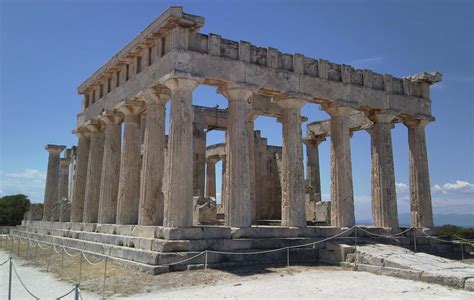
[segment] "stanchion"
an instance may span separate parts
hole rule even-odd
[[[79,273],[79,277],[78,281],[80,285],[81,282],[82,270],[83,257],[83,253],[81,250],[80,255],[80,260]]]
[[[205,254],[205,270],[207,270],[208,262],[208,252],[206,249]]]
[[[290,249],[291,248],[287,247],[287,267],[291,266],[290,265]]]
[[[20,257],[20,249],[21,239],[18,240],[17,251],[17,257]]]
[[[12,288],[12,269],[13,265],[12,261],[12,257],[10,257],[9,274],[9,281],[8,296],[8,300],[11,300],[12,298],[11,292]]]
[[[104,270],[103,282],[102,293],[102,299],[105,299],[105,290],[106,276],[107,268],[108,256],[105,257]]]
[[[79,300],[80,298],[80,284],[76,283],[78,284],[75,284],[75,300]]]
[[[357,226],[355,226],[354,229],[354,246],[357,247]]]
[[[47,272],[49,272],[49,270],[51,259],[53,249],[54,245],[55,244],[51,244],[51,249],[49,253],[48,261],[47,266]]]
[[[10,249],[10,252],[14,251],[13,250],[14,237],[12,235],[12,241]]]
[[[416,228],[414,228],[413,231],[414,248],[414,250],[415,254],[417,251],[416,236]]]
[[[36,241],[35,251],[34,258],[34,263],[36,266],[37,260],[37,254],[38,246],[38,242]]]
[[[465,260],[464,259],[464,245],[463,247],[464,243],[461,243],[461,261]]]
[[[29,255],[30,239],[28,237],[27,242],[27,247],[26,251],[25,258],[28,259]]]
[[[62,247],[61,256],[61,277],[63,277],[63,271],[64,267],[63,269],[64,263],[64,246]]]

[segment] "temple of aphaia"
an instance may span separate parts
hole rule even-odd
[[[350,139],[354,131],[367,130],[371,135],[372,208],[373,230],[399,231],[391,131],[398,122],[405,125],[408,132],[412,227],[433,227],[433,220],[425,132],[425,126],[434,119],[431,114],[430,86],[441,80],[441,73],[426,73],[400,78],[295,54],[283,53],[274,48],[263,48],[244,41],[232,41],[218,35],[199,33],[205,18],[184,13],[181,7],[170,7],[77,88],[83,99],[74,134],[78,137],[78,145],[59,158],[64,146],[48,145],[49,160],[43,213],[32,207],[25,223],[31,233],[48,235],[62,242],[96,249],[88,242],[105,246],[94,250],[146,265],[158,265],[164,261],[172,261],[170,253],[189,253],[210,249],[231,250],[266,249],[330,235],[355,224]],[[331,201],[322,201],[318,146],[327,139],[331,146]],[[214,86],[228,101],[227,109],[193,106],[193,91],[200,85]],[[275,117],[282,125],[283,146],[268,145],[267,139],[254,129],[254,120],[259,116]],[[301,107],[307,103],[318,104],[331,118],[308,123],[304,136],[300,125],[306,120],[313,121],[312,116],[301,116]],[[207,146],[206,133],[212,130],[225,131],[225,143]],[[217,188],[215,163],[222,161],[222,186]],[[170,104],[169,135],[165,131],[165,110],[168,100]],[[277,244],[258,245],[257,241],[269,238]],[[216,203],[216,194],[221,193],[221,203]],[[256,241],[250,246],[243,241],[250,239]]]

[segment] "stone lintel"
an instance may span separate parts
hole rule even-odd
[[[373,123],[372,121],[368,119],[364,113],[359,111],[354,111],[348,116],[349,120],[349,127],[351,131],[364,130],[368,129],[372,127]],[[313,139],[313,137],[322,136],[330,136],[331,132],[330,125],[331,120],[322,120],[324,121],[319,121],[311,123],[307,125],[307,136],[309,139]]]

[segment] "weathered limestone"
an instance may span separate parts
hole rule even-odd
[[[228,196],[228,190],[227,161],[227,156],[225,153],[224,155],[220,155],[221,163],[222,163],[221,168],[221,206],[225,208],[227,202]]]
[[[43,216],[43,210],[44,204],[40,203],[35,203],[31,204],[29,209],[26,214],[25,219],[25,220],[36,221],[41,221]]]
[[[325,109],[331,116],[331,200],[332,204],[331,211],[331,225],[338,227],[350,227],[355,225],[354,204],[353,192],[352,169],[350,143],[350,133],[348,123],[348,117],[351,111],[351,108],[332,106],[326,106]]]
[[[104,149],[99,201],[98,223],[105,224],[114,224],[116,219],[118,191],[120,171],[121,149],[121,139],[122,133],[121,124],[123,117],[123,115],[117,111],[111,110],[103,113],[100,118],[101,122],[105,124],[104,137]]]
[[[57,201],[54,203],[53,204],[51,212],[51,217],[50,221],[53,222],[57,222],[59,221],[60,213],[60,201]]]
[[[411,224],[415,227],[433,227],[433,217],[430,186],[428,162],[426,146],[425,128],[428,123],[428,120],[418,119],[407,119],[403,122],[408,128],[409,157],[410,173],[410,194]]]
[[[196,120],[196,116],[195,114],[193,125],[193,196],[204,196],[205,190],[205,179],[206,173],[205,169],[206,165],[206,135],[207,124],[199,122],[202,120]]]
[[[193,199],[193,204],[194,208],[193,215],[193,221],[195,225],[208,225],[217,223],[217,208],[215,199],[207,197],[194,196]]]
[[[104,138],[103,125],[97,120],[86,125],[91,133],[90,138],[90,145],[89,158],[88,162],[85,195],[83,218],[83,222],[88,223],[96,223],[98,220],[99,204],[102,170],[104,147]]]
[[[45,192],[44,202],[43,217],[43,221],[48,221],[51,219],[53,204],[58,201],[58,194],[60,163],[60,154],[65,148],[65,146],[53,145],[46,145],[45,148],[49,153]]]
[[[138,225],[163,225],[164,195],[162,191],[162,185],[164,176],[165,162],[165,117],[166,103],[170,97],[170,92],[167,88],[159,87],[152,89],[147,89],[140,95],[146,103],[146,112],[144,148],[140,194],[139,216],[138,221]]]
[[[374,226],[396,228],[399,226],[398,219],[396,192],[392,144],[391,133],[392,123],[394,116],[389,114],[377,113],[368,116],[374,124],[372,129],[368,130],[371,135],[372,174],[372,220]]]
[[[227,153],[227,160],[228,192],[229,197],[226,201],[226,225],[232,227],[250,227],[252,219],[252,205],[250,197],[250,169],[247,122],[248,114],[248,102],[253,93],[252,91],[245,87],[236,85],[231,85],[221,89],[221,93],[225,95],[229,103],[229,122],[234,125],[228,128],[226,141]]]
[[[250,180],[249,191],[251,207],[251,220],[252,224],[255,224],[257,217],[257,210],[258,208],[256,198],[256,173],[255,151],[256,145],[255,146],[254,124],[254,120],[259,116],[251,110],[251,103],[249,103],[249,111],[247,123],[248,146],[249,160],[249,172]]]
[[[324,136],[317,136],[311,139],[305,139],[307,158],[306,164],[307,178],[307,191],[309,194],[309,200],[312,201],[319,202],[322,200],[321,195],[320,171],[319,160],[319,144],[326,140]]]
[[[70,158],[66,157],[60,159],[60,176],[59,181],[58,196],[58,200],[61,201],[64,199],[68,199],[69,174],[69,170]]]
[[[215,199],[216,197],[216,175],[215,166],[217,162],[217,159],[209,158],[208,157],[207,162],[206,175],[207,173],[206,180],[206,197],[211,197]]]
[[[65,198],[64,198],[60,201],[59,202],[59,222],[68,222],[70,221],[71,203],[72,202]]]
[[[119,183],[118,194],[116,224],[122,225],[137,224],[138,220],[138,216],[140,189],[140,172],[141,160],[140,156],[141,152],[140,133],[140,115],[143,110],[143,102],[137,101],[127,101],[120,104],[117,108],[120,112],[124,114],[124,126],[123,145],[121,159]]]
[[[167,168],[169,185],[167,195],[165,195],[164,214],[164,220],[163,225],[166,227],[188,227],[192,226],[193,207],[192,208],[193,186],[193,173],[190,169],[193,164],[193,151],[191,142],[193,138],[193,128],[192,124],[193,120],[192,95],[193,90],[198,86],[199,81],[195,79],[182,77],[171,77],[163,82],[171,91],[170,125],[168,151],[168,164]]]
[[[291,227],[306,227],[305,203],[304,199],[305,191],[304,178],[303,155],[301,125],[301,108],[305,103],[303,100],[294,98],[283,98],[275,100],[283,109],[283,115],[281,119],[283,127],[282,173],[282,201],[281,222],[282,226]]]
[[[87,169],[89,156],[90,140],[90,133],[84,126],[73,131],[78,137],[77,155],[76,170],[74,186],[74,190],[71,211],[71,222],[82,222],[85,194],[87,174]]]

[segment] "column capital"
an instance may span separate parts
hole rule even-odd
[[[307,145],[316,145],[316,146],[320,144],[324,141],[326,141],[326,137],[325,135],[321,135],[315,136],[311,135],[304,139],[303,138],[303,142]]]
[[[49,144],[45,145],[45,150],[49,152],[51,154],[58,154],[62,152],[66,147],[67,146],[59,145],[58,145]]]
[[[70,162],[70,159],[68,158],[60,158],[60,162],[61,166],[68,166]]]
[[[228,101],[246,101],[250,105],[252,101],[251,98],[257,90],[256,86],[251,85],[247,84],[241,84],[232,83],[221,86],[217,89],[217,93],[222,94],[226,97]]]
[[[418,127],[423,128],[427,126],[432,120],[430,120],[426,118],[405,117],[403,119],[403,123],[409,128],[413,128]]]
[[[207,163],[215,164],[220,160],[220,156],[216,157],[218,156],[213,156],[211,157],[207,157],[206,160]]]
[[[171,94],[177,90],[184,90],[193,91],[203,80],[190,74],[173,72],[173,73],[164,76],[160,81],[161,83],[171,90]]]
[[[117,125],[121,123],[123,119],[123,113],[115,109],[111,110],[107,110],[103,112],[99,118],[100,121],[106,125],[111,124],[115,124]]]
[[[171,97],[171,93],[170,89],[164,86],[160,85],[151,88],[147,88],[139,92],[137,96],[139,98],[148,104],[161,104],[165,105],[166,103],[170,98]]]
[[[321,109],[327,112],[329,115],[334,116],[349,116],[354,110],[354,108],[336,105],[328,103],[326,104],[321,104]]]
[[[86,138],[90,136],[90,131],[84,126],[82,126],[77,128],[73,130],[72,129],[72,133],[78,137],[79,138]]]
[[[284,109],[301,109],[304,105],[306,102],[304,99],[286,96],[277,96],[272,98],[272,101],[276,103],[281,107]]]
[[[143,101],[133,100],[128,100],[121,102],[115,106],[115,108],[126,116],[129,115],[137,115],[143,112],[144,108],[144,103]]]
[[[392,123],[396,117],[396,115],[392,113],[388,112],[378,111],[380,112],[373,112],[367,113],[367,118],[374,123]]]
[[[88,130],[92,133],[101,132],[103,128],[102,123],[98,120],[91,120],[87,122],[86,121],[85,125]]]

